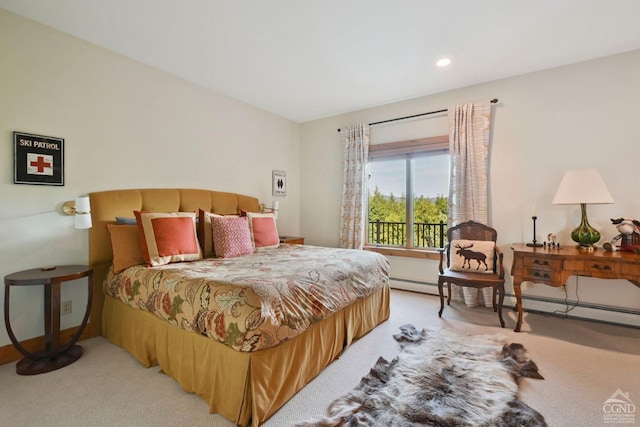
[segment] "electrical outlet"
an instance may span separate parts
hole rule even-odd
[[[67,315],[72,313],[72,301],[70,300],[66,301],[63,301],[61,305],[61,314],[63,315]]]

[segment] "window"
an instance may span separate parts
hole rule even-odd
[[[446,244],[446,230],[448,207],[448,192],[450,156],[448,150],[448,136],[385,144],[371,145],[368,168],[368,223],[367,244],[420,249],[442,247]]]

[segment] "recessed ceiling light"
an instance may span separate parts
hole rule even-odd
[[[444,67],[448,66],[451,62],[451,60],[447,58],[442,58],[436,62],[436,65],[439,67]]]

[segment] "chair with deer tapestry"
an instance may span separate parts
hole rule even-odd
[[[502,309],[505,291],[504,282],[503,254],[496,244],[498,231],[483,224],[473,221],[468,221],[449,228],[447,232],[448,243],[440,252],[438,288],[441,305],[439,313],[440,318],[444,309],[444,302],[443,285],[447,283],[448,292],[447,305],[450,305],[451,297],[451,284],[462,286],[478,288],[493,287],[493,310],[498,313],[500,323],[503,328],[505,324],[502,315]]]

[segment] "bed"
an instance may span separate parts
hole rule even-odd
[[[211,412],[220,414],[238,425],[259,426],[316,376],[356,339],[364,335],[389,317],[388,263],[381,255],[366,251],[352,251],[297,245],[283,245],[236,257],[181,261],[151,268],[135,266],[116,272],[109,229],[117,218],[132,217],[134,212],[196,212],[200,210],[224,216],[236,216],[243,212],[257,212],[260,204],[256,198],[232,193],[193,189],[143,189],[96,192],[90,194],[93,225],[89,233],[90,263],[94,269],[94,307],[89,326],[92,336],[102,335],[129,352],[146,367],[159,365],[163,372],[175,379],[185,391],[196,393],[208,403]],[[208,314],[195,309],[193,313],[162,302],[190,300],[195,306],[213,294],[223,297],[223,308]],[[340,284],[340,297],[328,293],[323,300],[324,278],[336,279]],[[299,292],[294,285],[296,281],[306,283],[314,293],[296,304],[292,298]],[[274,289],[284,290],[287,295],[275,303],[259,306]],[[218,314],[240,316],[245,308],[246,312],[229,337],[230,323]],[[143,281],[147,275],[154,289],[133,288],[124,285]],[[164,286],[163,279],[176,294],[155,295]],[[229,296],[242,297],[246,304],[231,304]],[[310,309],[300,318],[291,312],[303,312],[301,306]],[[354,267],[352,272],[345,270],[347,264]],[[321,270],[324,265],[335,270]],[[187,279],[200,285],[187,284]],[[159,304],[147,304],[155,299]]]

